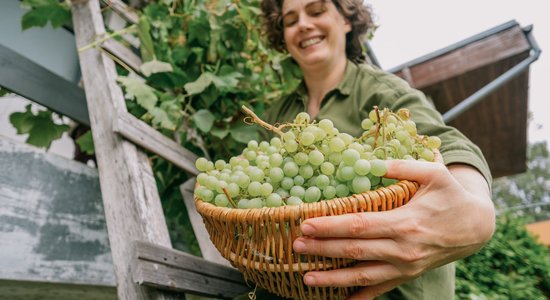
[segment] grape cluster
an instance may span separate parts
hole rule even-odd
[[[260,120],[254,114],[254,120],[261,125],[274,131],[279,135],[268,141],[250,141],[240,156],[233,157],[227,162],[223,160],[210,161],[205,158],[198,158],[195,165],[201,173],[197,176],[198,187],[194,190],[196,197],[221,207],[247,208],[278,207],[284,205],[297,205],[361,193],[395,183],[396,180],[384,178],[386,167],[384,160],[393,159],[410,159],[434,161],[434,149],[440,148],[441,142],[438,137],[417,136],[416,125],[410,118],[409,111],[404,108],[395,113],[387,109],[379,110],[376,106],[361,123],[363,134],[356,138],[346,133],[341,133],[330,120],[311,121],[310,116],[304,112],[298,114],[293,122],[274,127]]]

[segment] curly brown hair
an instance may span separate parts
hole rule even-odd
[[[366,34],[373,30],[375,27],[372,17],[370,6],[365,5],[362,0],[331,0],[341,14],[350,22],[352,29],[346,36],[346,54],[347,58],[355,62],[365,62],[365,57],[363,52],[362,43]],[[262,0],[261,6],[263,21],[263,27],[269,43],[271,47],[281,52],[285,52],[286,50],[284,39],[284,30],[282,14],[282,10],[283,0]],[[330,0],[320,0],[326,2]]]

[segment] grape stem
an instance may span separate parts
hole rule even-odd
[[[378,106],[374,106],[374,108],[376,115],[377,119],[375,133],[373,148],[374,149],[378,148],[377,147],[377,141],[379,136],[380,124],[380,118]]]
[[[237,206],[233,199],[232,199],[228,193],[226,188],[225,187],[223,188],[222,189],[224,193],[228,199],[228,200],[234,208],[237,208]]]
[[[283,133],[280,129],[280,128],[274,126],[262,120],[251,110],[244,105],[242,105],[242,109],[252,118],[253,122],[267,129],[276,133],[280,136],[284,135],[283,134]]]

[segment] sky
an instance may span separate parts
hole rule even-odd
[[[550,82],[550,19],[547,14],[550,9],[550,2],[545,0],[526,0],[522,1],[502,0],[476,0],[448,1],[426,0],[407,1],[403,0],[366,0],[371,6],[375,17],[375,21],[379,26],[370,43],[377,58],[384,69],[389,69],[497,26],[513,19],[523,27],[533,25],[533,35],[542,51],[539,59],[530,66],[529,111],[533,114],[533,118],[529,125],[528,138],[529,142],[535,142],[545,140],[550,142],[550,93],[547,86]]]

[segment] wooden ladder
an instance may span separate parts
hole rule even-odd
[[[96,154],[102,195],[119,299],[184,299],[183,293],[228,299],[250,291],[241,274],[223,259],[210,241],[202,220],[196,211],[193,199],[194,178],[183,184],[181,190],[204,258],[197,257],[173,249],[169,236],[153,173],[145,150],[155,153],[194,176],[198,173],[194,165],[195,155],[129,113],[126,107],[123,93],[116,81],[115,61],[124,63],[138,73],[141,60],[132,50],[112,39],[108,39],[99,46],[80,52],[79,57]],[[77,49],[89,45],[105,37],[106,31],[99,0],[72,0],[72,13]],[[138,23],[138,16],[119,0],[109,0],[109,6],[130,24]]]

